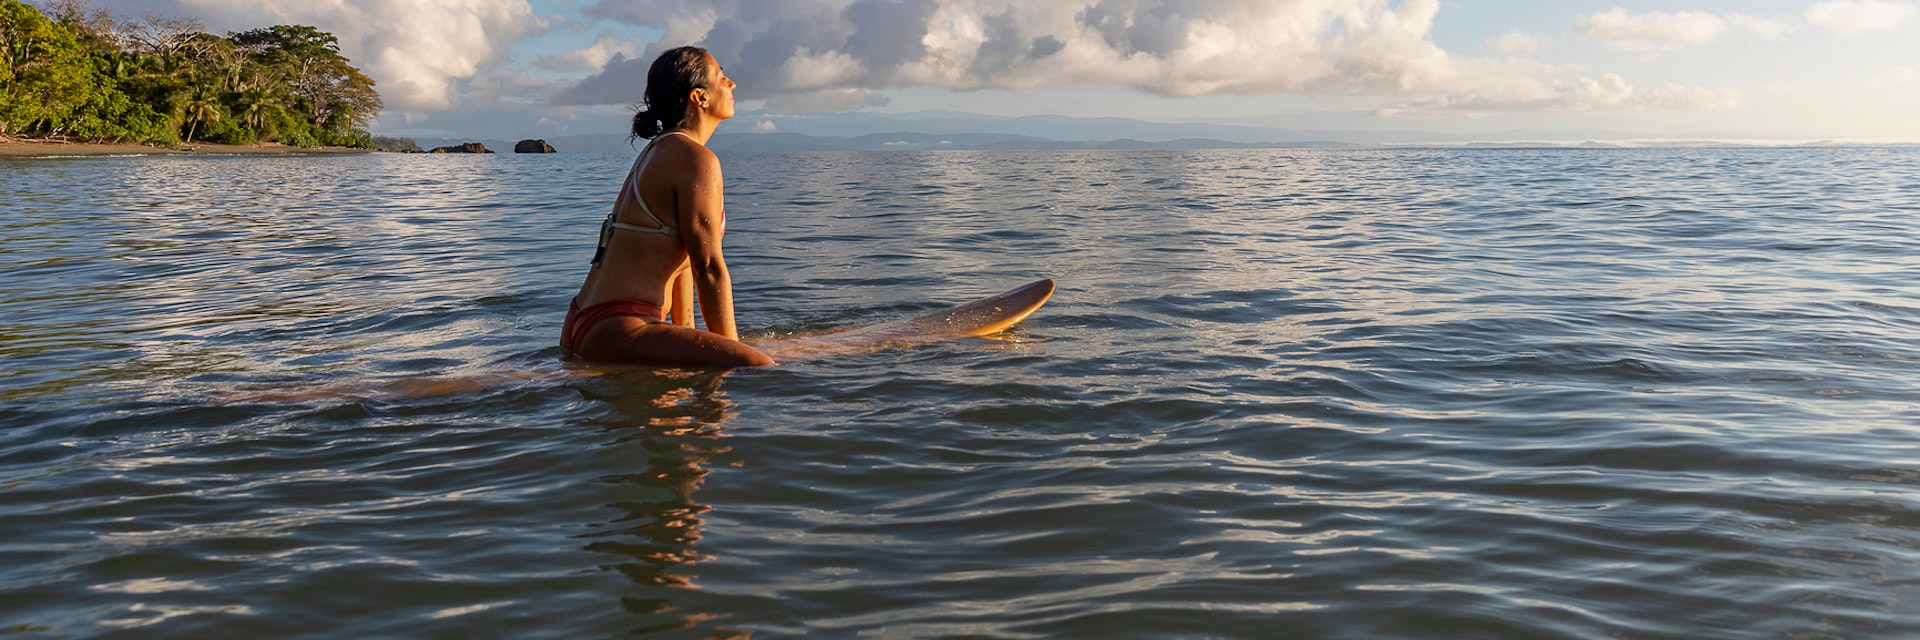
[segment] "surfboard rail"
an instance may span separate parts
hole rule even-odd
[[[963,337],[981,336],[1003,331],[1023,320],[1046,303],[1057,288],[1053,279],[1042,279],[1002,293],[918,316],[804,337],[792,337],[758,343],[754,346],[777,360],[822,357],[840,353],[909,347]]]

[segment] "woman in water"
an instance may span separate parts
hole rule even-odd
[[[720,248],[725,226],[720,163],[705,145],[720,122],[734,115],[733,83],[713,57],[698,47],[680,47],[663,53],[649,68],[642,109],[633,119],[633,135],[651,140],[641,150],[601,230],[599,245],[584,284],[571,303],[562,331],[561,346],[589,360],[669,365],[734,367],[772,364],[771,358],[737,339],[730,277]],[[707,330],[694,329],[692,309],[696,294]]]

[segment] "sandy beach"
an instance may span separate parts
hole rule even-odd
[[[72,156],[79,155],[130,155],[137,154],[172,155],[278,154],[314,154],[369,153],[373,151],[365,149],[338,147],[306,148],[267,143],[252,145],[235,145],[204,143],[194,143],[172,148],[132,144],[67,142],[0,137],[0,157]]]

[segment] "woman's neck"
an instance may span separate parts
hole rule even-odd
[[[715,120],[711,121],[699,118],[689,118],[678,125],[667,130],[680,132],[702,145],[706,145],[717,128],[719,122]]]

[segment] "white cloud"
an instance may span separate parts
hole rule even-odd
[[[807,111],[845,111],[869,107],[883,106],[890,102],[885,96],[869,89],[851,87],[849,88],[831,88],[808,91],[791,91],[778,93],[767,98],[766,105],[772,109]]]
[[[1425,112],[1453,112],[1471,115],[1495,112],[1526,111],[1564,112],[1662,110],[1707,110],[1736,108],[1742,105],[1737,95],[1732,91],[1670,85],[1647,91],[1639,91],[1618,74],[1604,74],[1598,78],[1581,77],[1571,82],[1522,80],[1434,97],[1406,101],[1377,110],[1375,115],[1392,116]]]
[[[801,47],[779,67],[775,78],[780,86],[797,91],[812,91],[837,87],[856,82],[863,71],[861,63],[844,52],[834,51],[814,51]]]
[[[1880,0],[1833,0],[1812,5],[1805,12],[1805,18],[1809,24],[1842,34],[1852,34],[1877,30],[1892,30],[1897,28],[1900,22],[1920,12],[1920,8],[1911,3]]]
[[[1788,20],[1776,18],[1769,18],[1740,14],[1731,14],[1725,18],[1731,26],[1768,38],[1779,38],[1795,28]]]
[[[512,107],[531,108],[544,105],[545,97],[567,85],[565,81],[534,75],[510,66],[494,66],[485,69],[469,78],[461,78],[453,81],[453,92],[458,95],[452,107],[466,109],[492,109],[504,106]]]
[[[574,71],[599,70],[617,55],[632,57],[637,53],[633,43],[624,41],[610,29],[596,35],[594,44],[586,48],[538,58],[534,62],[534,66],[544,69],[556,71]]]
[[[1728,21],[1712,13],[1685,11],[1671,13],[1658,11],[1639,15],[1630,14],[1618,7],[1606,12],[1593,14],[1580,18],[1575,29],[1583,34],[1601,41],[1613,48],[1630,51],[1652,51],[1673,50],[1708,43],[1727,30]]]
[[[308,24],[338,36],[341,52],[374,79],[385,104],[392,109],[446,109],[456,102],[455,90],[461,80],[477,77],[487,67],[506,60],[510,43],[548,29],[546,21],[536,16],[526,0],[348,0],[265,2],[257,0],[128,0],[113,7],[117,13],[152,11],[198,18],[214,31],[254,29],[279,24]]]
[[[1168,96],[1289,92],[1406,92],[1445,84],[1456,71],[1449,55],[1428,39],[1439,0],[1321,0],[1283,3],[1266,0],[1091,0],[1071,3],[1006,0],[792,0],[775,4],[740,0],[603,0],[585,10],[590,16],[664,28],[670,33],[655,49],[616,65],[558,98],[561,103],[632,103],[650,58],[663,47],[692,43],[708,47],[741,85],[742,96],[751,99],[837,88],[875,90],[906,86],[1024,90],[1057,86],[1120,85]]]
[[[1896,90],[1920,88],[1920,68],[1912,67],[1891,67],[1869,78],[1866,83],[1869,89],[1886,90]]]
[[[1558,111],[1725,108],[1739,103],[1730,92],[1677,86],[1638,91],[1620,76],[1569,77],[1570,71],[1517,58],[1498,60],[1453,56],[1430,40],[1440,0],[1082,0],[1070,3],[1005,0],[788,0],[777,4],[744,0],[601,0],[585,9],[587,16],[665,29],[670,35],[639,56],[615,56],[601,72],[555,95],[557,105],[630,104],[637,100],[650,61],[663,48],[693,43],[708,48],[740,85],[742,99],[764,99],[770,109],[842,110],[884,104],[886,89],[905,87],[1023,90],[1102,86],[1128,87],[1163,96],[1308,94],[1373,94],[1407,98],[1389,111],[1438,111],[1456,115],[1515,110]],[[1704,42],[1728,28],[1728,21],[1708,13],[1627,15],[1619,10],[1593,18],[1597,32],[1643,42]],[[1548,45],[1543,36],[1514,31],[1488,42],[1488,48],[1508,54]]]
[[[1548,44],[1548,39],[1543,36],[1514,29],[1485,42],[1485,47],[1489,50],[1504,53],[1521,53],[1537,51],[1545,48]]]

